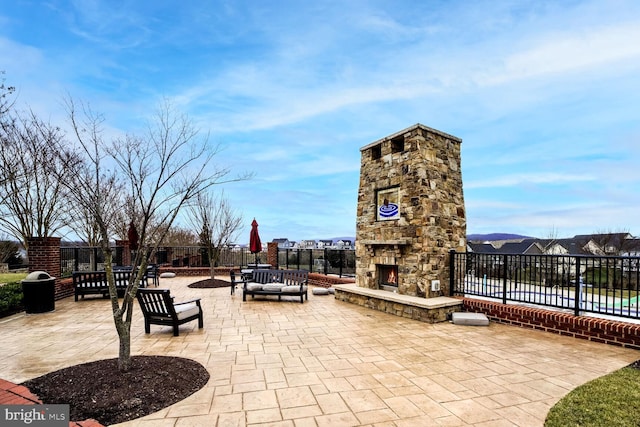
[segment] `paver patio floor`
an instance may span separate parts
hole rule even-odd
[[[190,289],[187,285],[203,278],[161,279],[160,287],[170,288],[177,301],[201,297],[205,313],[204,329],[198,330],[196,321],[181,326],[179,337],[173,337],[170,327],[151,326],[151,334],[145,335],[142,314],[136,309],[132,329],[132,355],[163,355],[187,357],[202,363],[212,375],[207,385],[190,397],[158,412],[120,426],[331,426],[542,426],[548,410],[562,397],[577,386],[640,359],[637,351],[493,323],[486,327],[459,326],[450,323],[428,324],[396,317],[335,300],[333,296],[309,296],[309,301],[243,300],[239,291],[232,298],[228,288]],[[23,314],[0,320],[0,378],[17,383],[78,363],[117,357],[118,345],[108,300],[89,298],[76,302],[69,298],[56,302],[55,312],[27,316]]]

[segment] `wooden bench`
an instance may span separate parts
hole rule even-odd
[[[145,319],[145,333],[150,333],[150,325],[153,324],[169,326],[173,326],[173,336],[179,336],[179,325],[198,319],[198,327],[203,329],[203,313],[199,298],[193,300],[177,303],[173,302],[169,289],[137,289],[136,297]]]
[[[72,274],[75,302],[80,295],[84,299],[85,295],[100,295],[104,298],[109,298],[109,291],[107,279],[105,271],[74,271]],[[113,271],[118,296],[122,297],[129,283],[131,271],[123,270]],[[144,276],[139,287],[144,287],[147,280]]]
[[[308,282],[308,271],[304,270],[290,270],[260,269],[253,271],[251,280],[243,279],[243,301],[246,301],[246,296],[251,295],[253,299],[257,295],[273,295],[278,296],[279,302],[283,296],[299,296],[302,304],[306,298],[308,300],[307,286]]]

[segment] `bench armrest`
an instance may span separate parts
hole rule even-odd
[[[174,303],[174,306],[179,305],[187,304],[191,303],[195,303],[194,302],[198,305],[200,305],[200,302],[201,298],[197,298],[197,299],[190,300],[177,303]]]

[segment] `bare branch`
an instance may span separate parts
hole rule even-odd
[[[68,212],[64,189],[57,177],[67,174],[69,165],[77,158],[66,146],[65,135],[59,128],[39,119],[32,110],[26,113],[16,114],[0,128],[0,139],[2,146],[0,153],[0,193],[4,194],[0,208],[0,227],[21,241],[27,248],[27,237],[49,237],[61,230],[68,222]]]

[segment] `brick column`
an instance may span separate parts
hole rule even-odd
[[[271,265],[273,268],[278,267],[278,243],[276,242],[268,242],[267,245],[267,263]]]
[[[61,279],[61,262],[60,245],[61,239],[57,237],[37,238],[33,237],[27,239],[28,248],[27,253],[29,264],[29,272],[38,271],[45,271],[51,276],[56,278],[54,292],[56,300],[68,297],[74,294],[73,286],[70,279]]]
[[[129,245],[129,241],[127,240],[116,240],[115,243],[116,247],[121,247],[122,249],[122,256],[121,265],[126,266],[128,266],[132,264],[131,255],[131,251]]]
[[[31,237],[27,239],[28,248],[29,272],[38,271],[45,271],[50,275],[59,279],[61,273],[60,262],[61,264],[60,251],[60,246],[61,238],[55,237],[49,237],[41,238]]]

